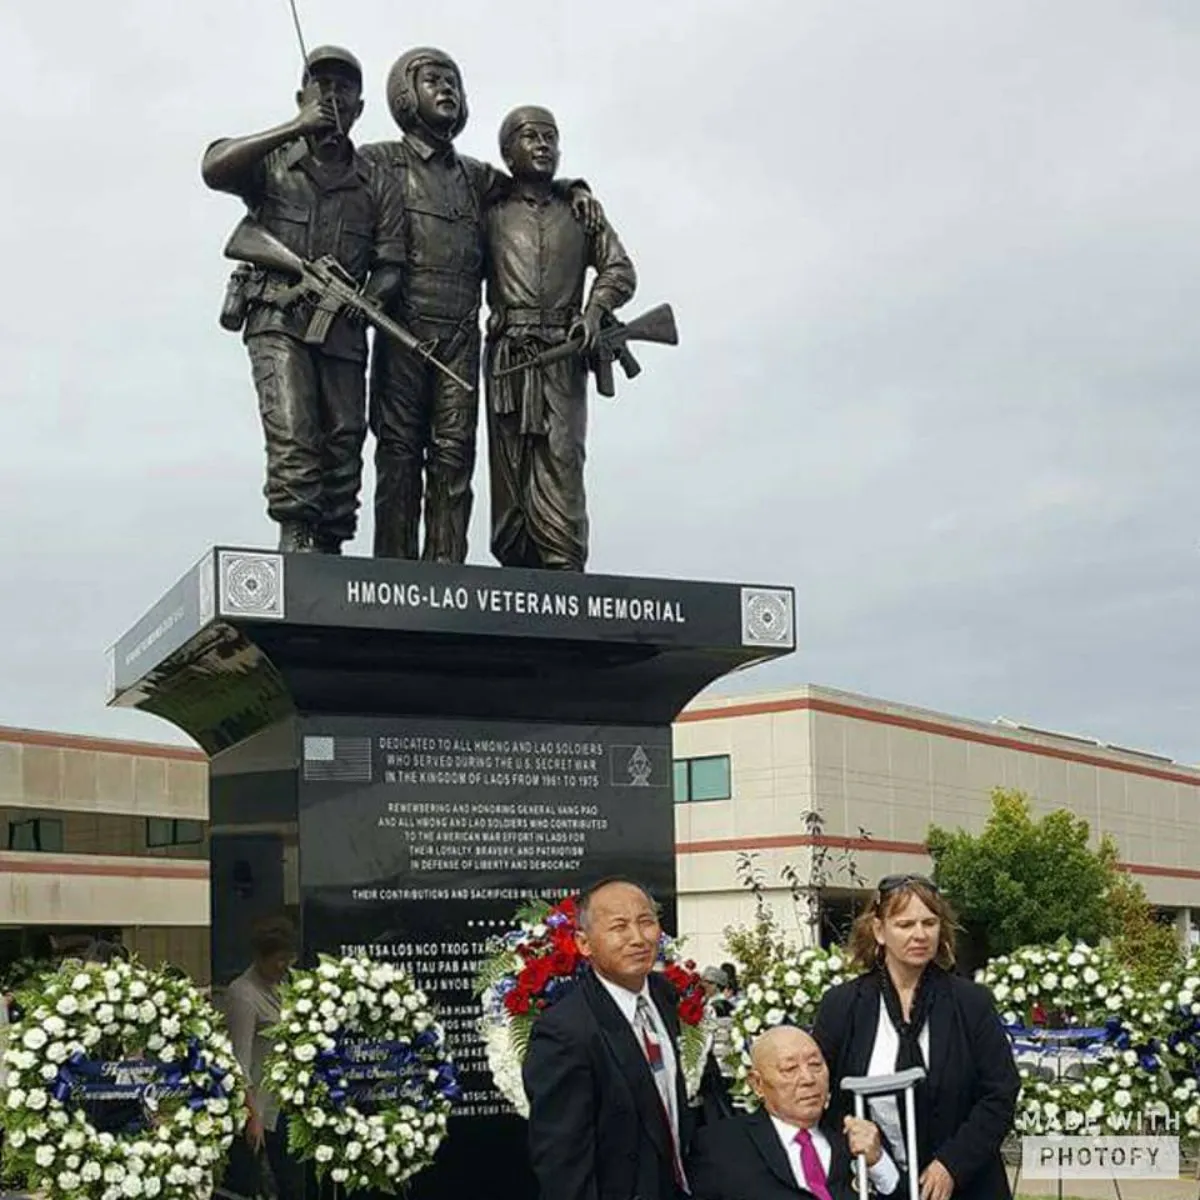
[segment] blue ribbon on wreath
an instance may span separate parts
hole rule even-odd
[[[188,1086],[184,1102],[194,1111],[203,1108],[209,1100],[224,1098],[227,1073],[214,1065],[206,1063],[199,1041],[194,1037],[189,1039],[183,1061],[141,1060],[119,1063],[89,1059],[85,1053],[77,1051],[61,1064],[49,1090],[54,1099],[63,1104],[75,1093],[85,1100],[104,1092],[142,1103],[162,1088],[172,1091]],[[118,1074],[123,1066],[131,1076],[150,1076],[125,1084],[106,1077]]]
[[[1049,1053],[1059,1055],[1068,1047],[1083,1058],[1097,1058],[1107,1049],[1112,1048],[1123,1052],[1133,1048],[1138,1055],[1138,1065],[1150,1073],[1160,1068],[1159,1043],[1153,1039],[1139,1046],[1134,1045],[1132,1035],[1119,1017],[1111,1016],[1102,1026],[1051,1028],[1024,1025],[1017,1023],[1003,1025],[1015,1052]]]
[[[377,1086],[394,1086],[400,1095],[425,1111],[431,1107],[426,1081],[428,1052],[438,1045],[438,1035],[432,1030],[425,1030],[409,1041],[368,1041],[339,1037],[333,1049],[319,1050],[314,1067],[316,1078],[325,1085],[330,1102],[338,1112],[343,1110],[351,1096],[371,1091]],[[453,1064],[443,1063],[438,1065],[433,1085],[439,1095],[447,1099],[456,1099],[462,1094]],[[358,1084],[350,1075],[356,1068],[373,1070],[382,1074],[382,1080]]]

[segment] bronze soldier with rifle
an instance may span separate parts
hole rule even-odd
[[[510,112],[500,128],[500,149],[514,180],[509,193],[490,207],[487,217],[487,294],[489,309],[486,377],[492,512],[492,552],[501,565],[582,572],[588,556],[589,528],[584,480],[588,368],[596,369],[601,394],[613,394],[612,361],[618,359],[630,377],[640,369],[625,344],[631,340],[677,341],[670,307],[664,306],[623,327],[612,315],[633,296],[636,286],[635,267],[606,219],[590,234],[571,218],[568,204],[552,185],[559,162],[559,134],[554,115],[545,108],[527,105]],[[585,303],[584,294],[589,268],[595,272]]]
[[[262,263],[234,274],[233,294],[221,319],[228,329],[242,326],[258,397],[267,455],[265,492],[269,514],[280,526],[280,550],[337,553],[356,531],[366,426],[365,397],[366,338],[361,307],[323,302],[320,287],[298,286],[296,274]],[[341,47],[323,46],[307,54],[296,116],[270,130],[212,143],[204,155],[202,171],[207,186],[242,197],[257,225],[300,261],[318,265],[327,280],[337,277],[355,289],[365,286],[365,299],[377,305],[401,282],[403,215],[389,177],[371,167],[350,141],[349,132],[362,111],[362,71],[356,56]]]

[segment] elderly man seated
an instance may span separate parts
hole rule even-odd
[[[795,1027],[775,1027],[756,1038],[751,1048],[752,1068],[748,1079],[761,1104],[757,1111],[707,1125],[697,1133],[686,1171],[694,1200],[796,1200],[854,1200],[855,1155],[865,1155],[870,1182],[879,1196],[899,1194],[899,1171],[882,1146],[879,1130],[870,1122],[847,1117],[843,1129],[832,1128],[824,1121],[829,1095],[829,1073],[821,1051],[809,1034]]]

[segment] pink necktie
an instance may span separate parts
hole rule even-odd
[[[805,1129],[798,1132],[794,1140],[799,1146],[801,1167],[807,1188],[818,1200],[832,1200],[828,1187],[827,1177],[810,1132]]]

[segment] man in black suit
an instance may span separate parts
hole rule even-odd
[[[829,1094],[829,1073],[820,1050],[809,1034],[793,1026],[772,1028],[755,1040],[751,1049],[752,1068],[748,1079],[761,1104],[755,1112],[712,1124],[699,1131],[686,1167],[695,1200],[797,1200],[855,1200],[855,1155],[866,1155],[869,1181],[880,1196],[899,1196],[900,1172],[882,1147],[879,1130],[870,1122],[847,1117],[841,1130],[824,1120]]]
[[[661,930],[656,905],[648,893],[634,882],[618,879],[605,881],[586,891],[579,902],[577,942],[591,968],[576,986],[536,1021],[523,1069],[524,1087],[530,1102],[529,1141],[531,1160],[544,1200],[598,1200],[602,1197],[674,1200],[686,1189],[682,1160],[691,1126],[678,1048],[679,1027],[674,988],[654,969]]]

